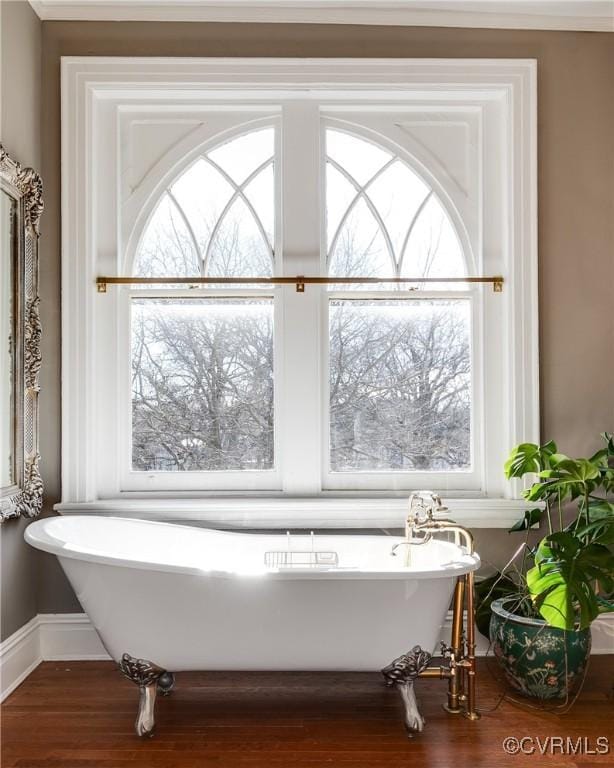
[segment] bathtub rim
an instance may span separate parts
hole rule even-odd
[[[103,515],[72,515],[68,516],[53,516],[33,521],[24,529],[24,539],[32,547],[57,557],[110,566],[170,573],[233,579],[260,578],[271,580],[335,580],[342,579],[365,580],[396,579],[417,580],[439,578],[454,578],[478,569],[481,563],[479,555],[463,553],[462,559],[449,567],[424,570],[383,570],[333,569],[327,570],[305,569],[248,571],[209,569],[171,563],[145,561],[89,551],[85,548],[66,549],[62,545],[71,542],[51,535],[46,529],[56,521],[63,520],[75,525],[79,522],[91,522],[92,518],[110,523],[120,523],[185,530],[188,526],[176,523]],[[272,535],[253,532],[220,530],[200,526],[197,530],[222,538]],[[403,541],[402,537],[387,536],[391,546],[398,541]],[[348,535],[366,539],[370,537],[348,532]],[[439,541],[439,543],[455,547],[452,542]],[[345,536],[337,533],[332,536]],[[279,534],[285,533],[280,529]]]

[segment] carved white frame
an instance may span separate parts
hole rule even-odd
[[[41,177],[31,168],[22,166],[0,145],[0,186],[16,203],[16,215],[13,260],[14,302],[14,369],[13,373],[14,399],[14,484],[0,490],[0,521],[21,516],[32,518],[41,513],[43,486],[39,468],[38,398],[39,392],[39,374],[41,363],[41,327],[39,315],[38,274],[38,253],[39,223],[43,208]]]
[[[491,300],[502,301],[501,342],[507,352],[502,387],[508,405],[503,452],[514,443],[539,438],[537,286],[536,62],[531,60],[194,59],[136,59],[83,57],[62,59],[62,181],[63,401],[72,407],[63,409],[63,501],[59,509],[125,510],[135,514],[154,514],[156,494],[102,499],[96,486],[95,467],[98,459],[92,437],[103,415],[95,413],[96,380],[94,363],[96,302],[113,300],[96,294],[94,285],[101,248],[94,234],[109,223],[93,221],[92,212],[96,195],[117,194],[115,182],[98,174],[96,158],[100,110],[110,102],[140,104],[162,103],[168,109],[232,91],[235,100],[265,104],[277,96],[315,91],[332,98],[350,94],[378,99],[384,89],[400,100],[408,96],[434,100],[444,96],[461,104],[472,100],[495,104],[502,118],[501,145],[501,171],[507,200],[505,221],[501,234],[501,263],[506,282],[504,293]],[[312,506],[322,503],[328,524],[390,525],[402,519],[400,501],[361,491],[348,508],[347,499],[323,498],[310,502],[309,511],[301,512],[294,498],[279,498],[274,506],[286,525],[311,524],[314,518]],[[505,527],[524,508],[518,484],[489,483],[479,497],[461,493],[457,499],[447,499],[459,520],[479,517],[484,527]],[[238,517],[256,526],[261,521],[253,506],[254,491],[225,504],[206,495],[196,503],[176,493],[161,504],[178,515],[184,507],[187,515],[222,523]],[[117,135],[105,133],[106,142],[117,142]],[[298,421],[313,418],[310,413],[296,415]]]

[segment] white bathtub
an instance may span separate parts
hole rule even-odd
[[[391,549],[401,538],[365,535],[317,535],[315,550],[332,550],[339,554],[339,567],[329,569],[271,570],[264,567],[264,552],[287,549],[286,536],[222,532],[170,524],[87,515],[46,518],[29,524],[24,535],[28,544],[57,556],[81,603],[110,655],[119,662],[124,652],[173,672],[188,670],[377,670],[416,644],[428,651],[434,651],[457,577],[478,567],[480,559],[449,542],[436,540],[411,548],[411,566],[404,567],[403,546],[391,557]],[[308,549],[312,546],[308,536],[292,536],[292,549]]]

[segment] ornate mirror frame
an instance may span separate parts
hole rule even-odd
[[[11,485],[0,488],[0,521],[20,516],[33,517],[39,515],[42,505],[43,486],[39,470],[38,408],[41,328],[39,313],[38,274],[38,254],[39,222],[43,207],[41,177],[31,168],[23,167],[10,157],[0,143],[0,188],[13,200],[9,259],[11,263],[12,287],[12,310],[9,335],[12,358],[12,405],[13,437],[11,443],[13,468]]]

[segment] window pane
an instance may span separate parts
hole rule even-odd
[[[274,160],[274,128],[268,127],[234,138],[195,161],[164,192],[145,229],[137,249],[133,271],[137,275],[151,277],[166,276],[269,276],[273,273],[275,207]]]
[[[394,265],[380,226],[364,200],[360,198],[346,219],[338,234],[331,257],[329,265],[329,276],[395,276],[395,270]]]
[[[245,188],[245,194],[249,202],[252,206],[262,225],[263,229],[267,236],[269,248],[272,249],[274,242],[274,228],[275,214],[274,205],[275,201],[274,188],[274,171],[273,162],[262,170]]]
[[[200,256],[204,254],[215,225],[234,191],[233,186],[205,159],[201,158],[172,185],[171,192],[184,213],[193,231],[198,244]]]
[[[272,260],[265,234],[263,234],[249,208],[242,199],[238,198],[232,205],[225,216],[220,222],[210,245],[206,263],[206,275],[213,277],[224,276],[228,277],[253,276],[270,276],[272,272]]]
[[[218,165],[238,184],[242,184],[254,170],[274,155],[274,129],[271,127],[251,132],[229,141],[208,153],[208,157]]]
[[[140,244],[134,268],[136,275],[151,277],[156,276],[191,276],[199,274],[200,268],[197,247],[180,212],[169,196],[165,194],[155,209]]]
[[[351,184],[330,162],[326,162],[326,199],[327,249],[329,252],[343,216],[356,196],[357,192],[355,188]]]
[[[459,240],[447,214],[439,202],[435,197],[431,197],[424,207],[418,218],[409,238],[403,264],[402,274],[409,276],[418,275],[428,277],[460,277],[466,274]],[[447,285],[442,287],[454,288],[454,284]]]
[[[132,468],[138,471],[266,470],[274,467],[273,306],[272,300],[134,299],[132,303]]]
[[[327,130],[327,157],[326,190],[328,271],[330,276],[409,277],[463,277],[466,273],[465,261],[459,239],[447,212],[434,192],[403,158],[395,156],[371,142],[340,131]],[[377,284],[372,289],[389,290],[393,285]],[[360,286],[347,285],[347,289],[361,290]]]
[[[326,133],[326,147],[327,155],[351,175],[358,184],[363,185],[367,183],[377,171],[381,169],[392,156],[389,152],[377,146],[373,143],[344,132],[328,129]]]
[[[471,465],[470,436],[470,300],[419,300],[353,301],[331,300],[330,305],[330,463],[332,471],[442,471],[469,470]]]
[[[397,160],[384,171],[367,189],[370,198],[380,214],[391,239],[397,262],[401,253],[406,235],[413,219],[429,192],[428,188],[421,179],[402,162]]]

